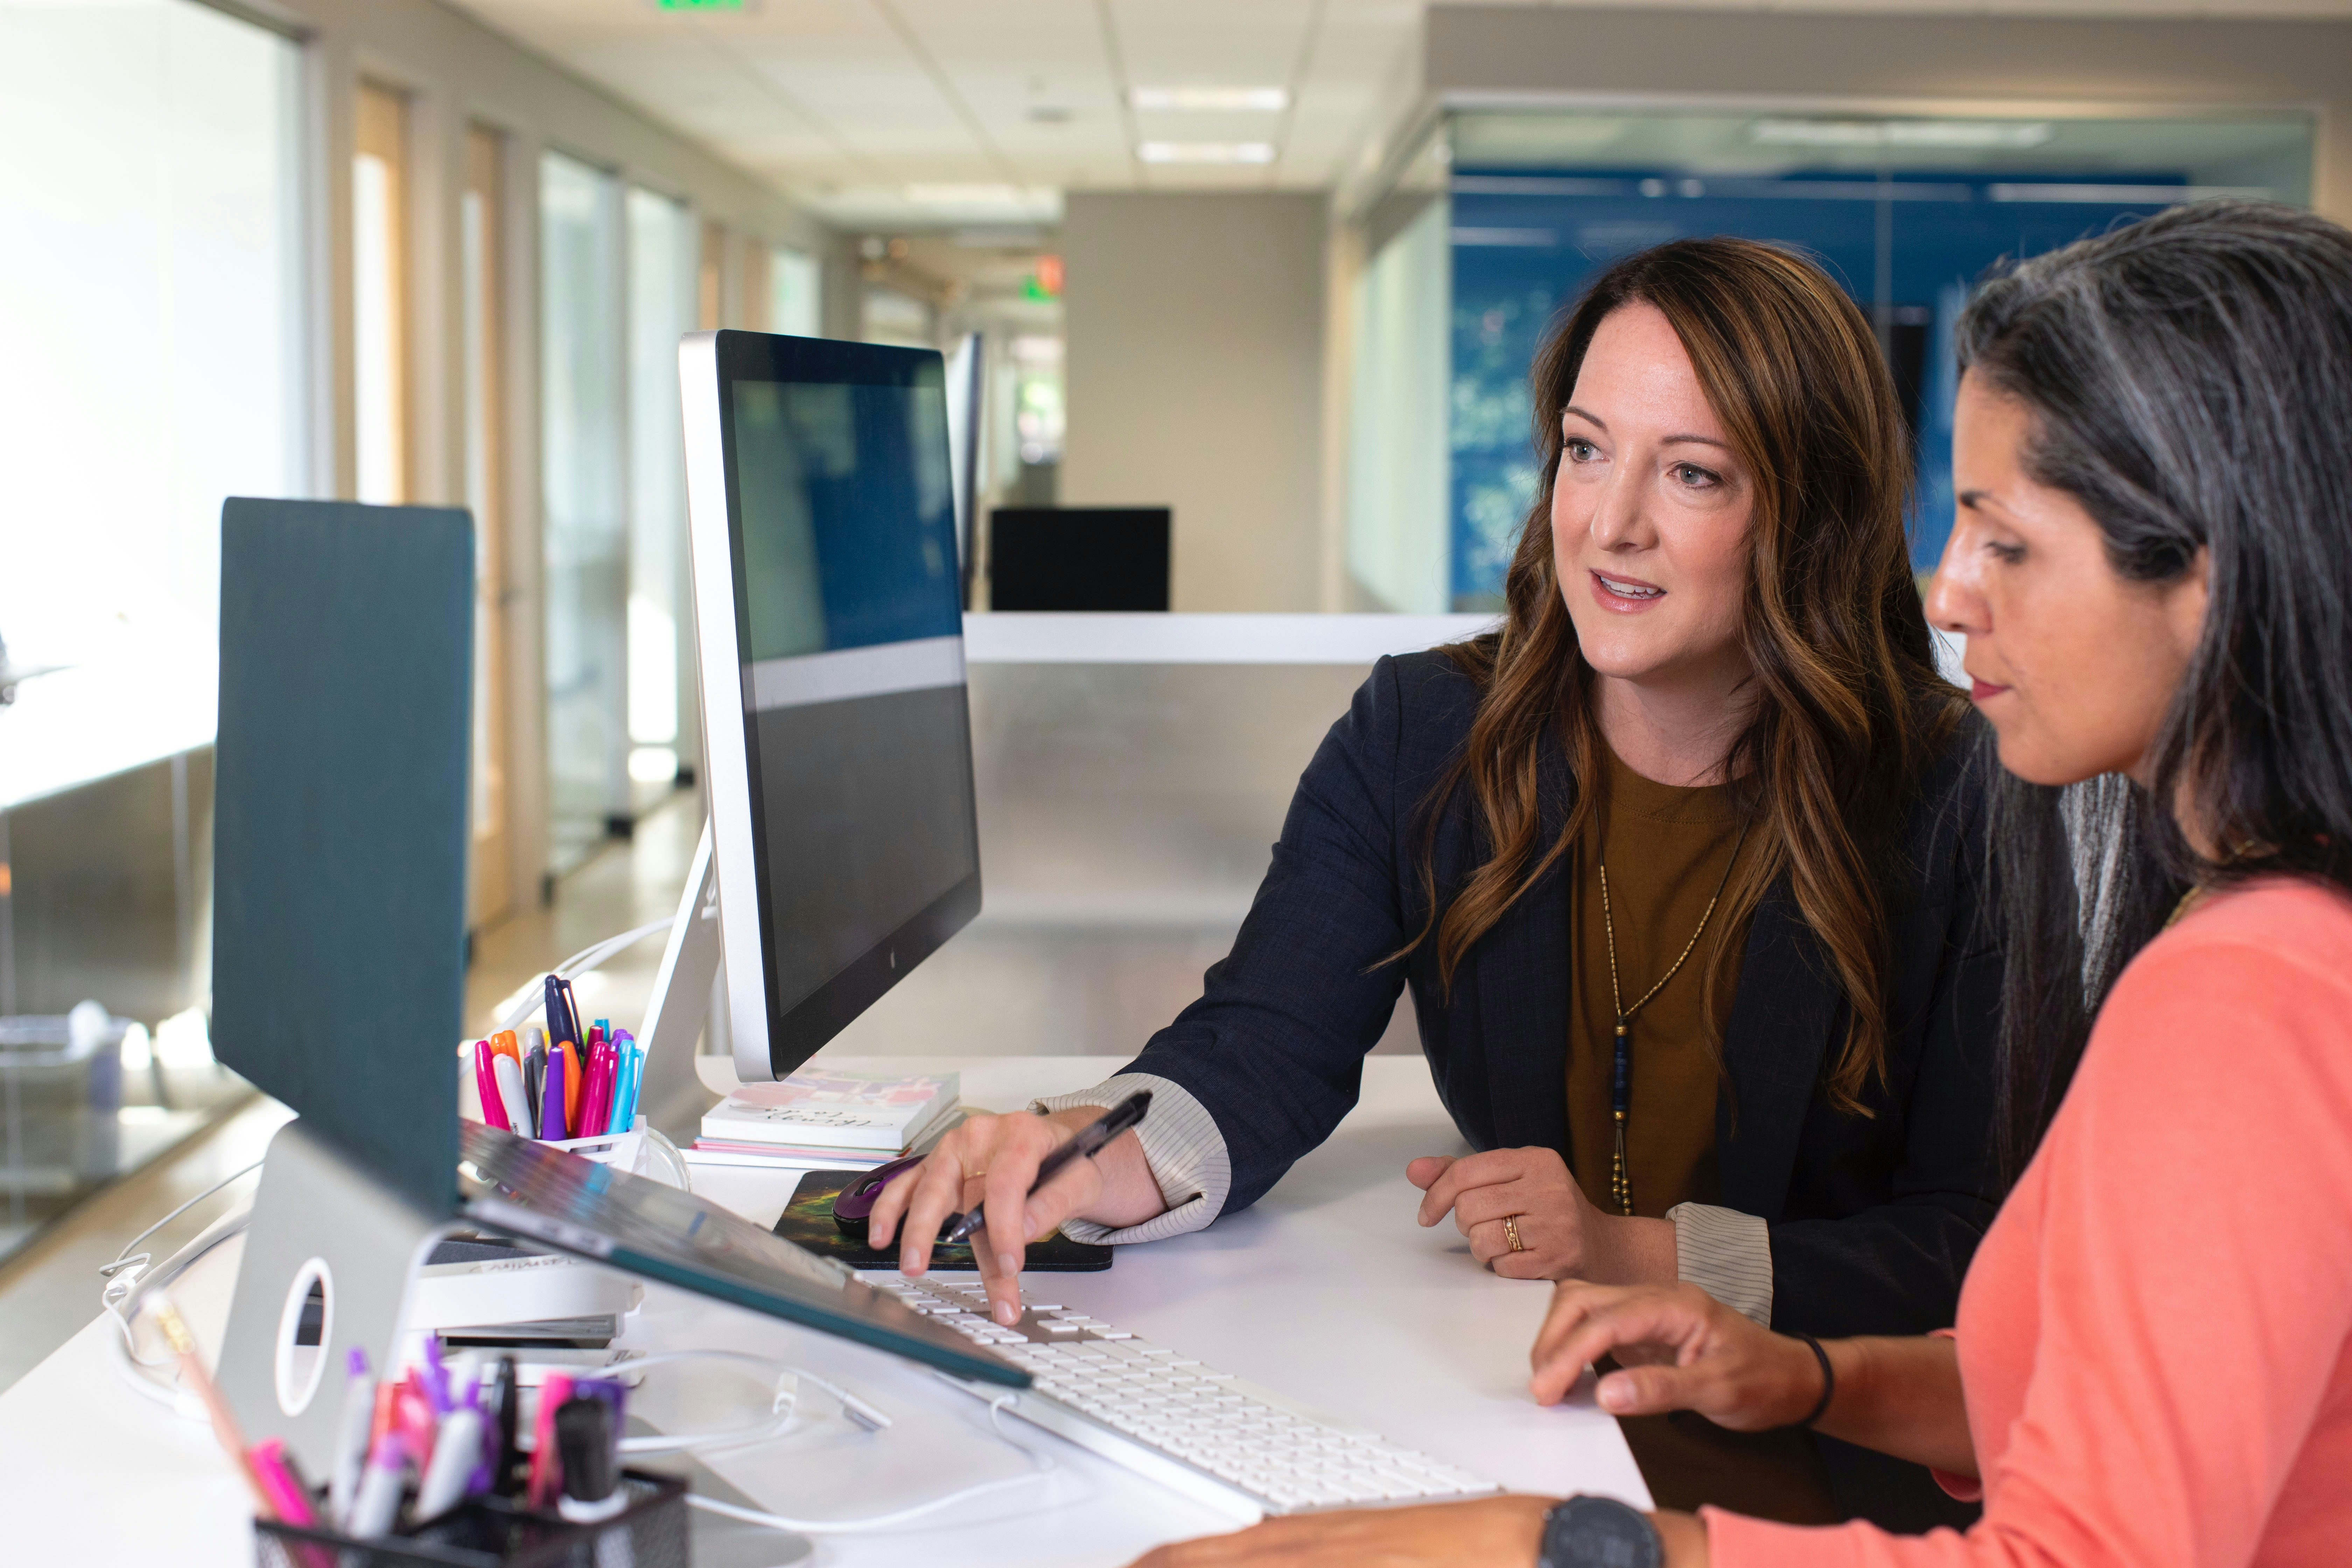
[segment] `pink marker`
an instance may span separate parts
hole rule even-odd
[[[316,1527],[316,1515],[305,1488],[293,1477],[285,1456],[282,1439],[272,1437],[254,1446],[247,1455],[269,1503],[282,1522],[306,1529]]]
[[[473,1047],[474,1067],[482,1119],[487,1125],[505,1131],[511,1131],[511,1123],[506,1111],[493,1066],[494,1052],[488,1040],[479,1040]]]

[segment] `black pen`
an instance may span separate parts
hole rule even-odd
[[[1123,1131],[1140,1123],[1150,1105],[1152,1092],[1141,1089],[1080,1131],[1068,1142],[1049,1153],[1041,1163],[1036,1176],[1027,1192],[1032,1195],[1073,1161],[1082,1157],[1090,1158]],[[963,1243],[984,1224],[982,1209],[976,1208],[969,1214],[952,1218],[941,1238],[941,1245]]]

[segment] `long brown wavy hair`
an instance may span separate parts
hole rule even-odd
[[[1885,358],[1862,311],[1815,264],[1769,244],[1724,237],[1672,242],[1622,259],[1601,275],[1551,332],[1531,368],[1534,434],[1542,479],[1506,580],[1507,617],[1500,630],[1446,650],[1483,691],[1465,747],[1431,799],[1422,870],[1431,917],[1407,952],[1433,937],[1442,983],[1449,986],[1464,956],[1570,848],[1598,803],[1580,787],[1551,843],[1540,844],[1539,765],[1547,747],[1560,747],[1577,781],[1599,778],[1601,748],[1591,683],[1558,576],[1549,514],[1563,444],[1562,416],[1594,332],[1611,312],[1637,301],[1658,309],[1676,331],[1709,404],[1756,483],[1741,640],[1753,669],[1754,715],[1732,745],[1725,770],[1737,808],[1761,845],[1728,891],[1719,932],[1739,931],[1768,888],[1783,874],[1844,995],[1848,1035],[1827,1083],[1833,1105],[1862,1113],[1865,1086],[1883,1076],[1886,1037],[1887,919],[1882,870],[1916,780],[1967,708],[1963,695],[1940,678],[1909,561],[1903,518],[1912,479],[1911,440]],[[1466,784],[1489,855],[1442,904],[1434,869],[1435,831],[1444,804]],[[1719,937],[1707,973],[1710,991],[1735,948]]]

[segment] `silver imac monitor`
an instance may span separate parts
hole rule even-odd
[[[936,352],[729,331],[689,335],[680,349],[693,584],[701,679],[705,767],[730,1034],[739,1078],[780,1079],[797,1068],[979,912],[981,888],[944,365]]]

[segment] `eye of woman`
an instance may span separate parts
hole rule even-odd
[[[2001,563],[2013,565],[2021,562],[2027,556],[2024,544],[1995,538],[1989,538],[1985,542],[1984,549]]]
[[[1676,481],[1690,489],[1706,489],[1720,485],[1722,481],[1720,476],[1694,463],[1683,462],[1673,465],[1670,472]]]
[[[1564,441],[1563,451],[1570,461],[1579,463],[1589,461],[1597,455],[1597,447],[1591,440],[1578,436],[1570,436]]]

